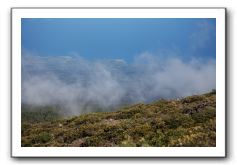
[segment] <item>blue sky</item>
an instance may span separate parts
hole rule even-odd
[[[25,18],[22,21],[22,49],[43,56],[60,56],[64,55],[77,54],[88,60],[107,59],[122,59],[128,62],[133,60],[135,56],[144,52],[148,52],[154,54],[161,54],[165,55],[174,54],[184,59],[196,58],[211,59],[215,59],[216,51],[216,19],[196,19],[179,18],[167,19],[133,19],[129,18],[125,19],[93,19],[63,19],[59,18],[55,19]]]

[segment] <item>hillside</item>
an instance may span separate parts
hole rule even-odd
[[[187,147],[192,146],[216,146],[216,97],[215,92],[207,93],[207,94],[191,96],[185,98],[173,100],[161,100],[148,104],[141,103],[125,107],[113,112],[96,112],[65,119],[59,118],[55,113],[50,113],[52,117],[47,117],[49,111],[45,114],[41,111],[36,111],[22,112],[22,147],[36,147],[40,146],[57,147],[76,147],[99,146],[109,147],[112,146],[123,146],[127,147],[144,146],[170,147],[183,146]],[[41,120],[36,120],[37,116],[41,116]],[[35,116],[33,120],[29,120],[31,116]],[[54,115],[58,117],[53,118]]]

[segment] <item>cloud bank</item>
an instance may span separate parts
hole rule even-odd
[[[99,107],[106,110],[112,109],[117,106],[141,102],[150,102],[162,98],[174,98],[203,93],[207,92],[216,87],[216,68],[214,60],[203,60],[193,59],[189,62],[176,57],[170,57],[166,59],[161,59],[157,56],[149,53],[144,53],[136,57],[132,62],[128,63],[122,59],[100,60],[87,60],[77,55],[63,56],[52,56],[46,57],[34,55],[27,53],[23,53],[22,58],[22,103],[30,105],[62,105],[65,110],[69,114],[79,114],[94,111]]]

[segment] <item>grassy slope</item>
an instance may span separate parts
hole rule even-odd
[[[164,147],[169,146],[216,146],[216,122],[215,118],[216,114],[216,98],[215,93],[209,93],[203,95],[187,97],[179,100],[162,100],[149,104],[138,104],[126,107],[123,108],[115,112],[102,112],[86,114],[68,119],[61,119],[49,121],[39,122],[22,121],[22,146],[76,146],[156,146],[160,146]]]

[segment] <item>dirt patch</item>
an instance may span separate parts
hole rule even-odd
[[[83,137],[82,139],[78,139],[73,141],[72,143],[67,146],[71,147],[81,147],[82,145],[85,141],[85,140]]]
[[[101,124],[102,123],[106,125],[114,126],[121,123],[121,122],[122,121],[113,119],[109,118],[111,119],[106,119],[102,120]]]

